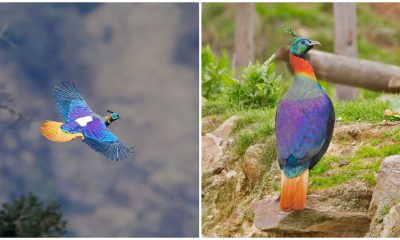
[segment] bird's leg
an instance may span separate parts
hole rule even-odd
[[[279,192],[276,196],[275,194],[276,200],[275,198],[275,202],[279,202],[280,200],[281,195]]]

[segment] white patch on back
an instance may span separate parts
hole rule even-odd
[[[86,117],[82,117],[75,120],[75,122],[76,122],[82,127],[84,127],[88,125],[86,124],[90,122],[93,121],[93,118],[90,116],[84,116]]]

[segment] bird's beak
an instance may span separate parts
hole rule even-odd
[[[310,45],[313,46],[317,45],[321,46],[321,43],[317,41],[311,40]]]

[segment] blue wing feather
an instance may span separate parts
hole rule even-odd
[[[64,82],[59,86],[57,86],[53,89],[52,94],[55,99],[56,109],[59,114],[65,122],[69,122],[74,120],[80,117],[86,116],[94,114],[92,110],[88,106],[86,102],[79,93],[76,88],[74,84],[69,82]]]
[[[85,137],[85,142],[89,147],[98,152],[102,154],[108,158],[115,161],[127,159],[130,152],[131,153],[132,151],[118,139],[114,141],[101,141],[93,138],[87,137],[86,139]]]

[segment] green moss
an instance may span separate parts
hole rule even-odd
[[[382,217],[382,218],[389,213],[390,209],[391,209],[390,205],[385,205],[381,210],[380,214]]]

